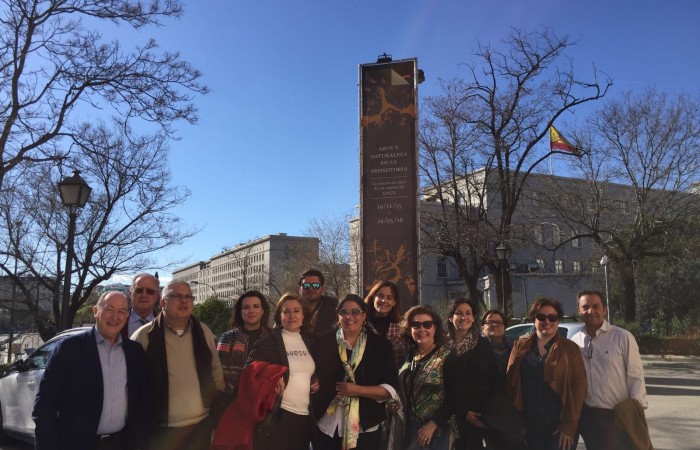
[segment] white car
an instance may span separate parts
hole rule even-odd
[[[84,327],[67,330],[60,333],[30,354],[26,359],[20,359],[13,362],[7,374],[0,379],[0,439],[11,437],[33,444],[35,426],[32,416],[34,402],[42,376],[50,355],[60,341],[66,338],[87,331],[90,327]]]
[[[508,327],[505,333],[505,337],[515,340],[522,336],[532,333],[534,330],[534,323],[525,323]],[[581,322],[563,322],[559,323],[558,330],[559,334],[569,339],[577,332],[585,329],[585,324]]]

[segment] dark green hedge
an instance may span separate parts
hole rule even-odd
[[[683,355],[700,355],[700,338],[674,337],[668,337],[649,334],[643,334],[635,336],[642,354],[660,354]]]

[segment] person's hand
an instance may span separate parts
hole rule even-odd
[[[278,395],[282,395],[286,387],[286,384],[283,377],[281,377],[278,381],[277,385],[275,389],[275,393]]]
[[[468,411],[468,412],[465,419],[468,423],[475,427],[479,428],[486,429],[487,427],[480,419],[481,414],[472,411]]]
[[[438,427],[436,423],[432,420],[421,426],[418,432],[417,441],[419,447],[428,447],[432,439],[434,433]]]
[[[397,412],[402,409],[400,401],[395,400],[391,400],[388,402],[388,406],[391,412]]]
[[[311,394],[315,394],[319,389],[320,388],[320,384],[317,378],[313,378],[311,382],[310,391]]]
[[[359,389],[357,385],[353,383],[349,382],[337,382],[336,385],[336,391],[338,395],[342,396],[351,397],[355,397],[359,395]]]
[[[559,446],[560,450],[569,450],[571,447],[573,443],[573,436],[565,434],[559,430],[558,430],[553,433],[554,435],[559,434]]]

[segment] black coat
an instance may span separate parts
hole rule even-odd
[[[282,328],[275,328],[272,332],[259,338],[255,343],[250,351],[245,365],[248,366],[254,361],[261,361],[284,366],[289,368],[289,362],[282,335]],[[314,340],[312,336],[302,330],[301,335],[302,339],[313,359],[316,365],[318,365],[317,358],[315,354]],[[285,382],[288,382],[289,373],[288,370],[284,377]]]
[[[331,330],[318,336],[316,344],[317,348],[317,372],[320,384],[320,389],[312,398],[317,421],[323,416],[336,394],[336,383],[344,380],[345,373],[340,358],[335,330]],[[368,332],[365,350],[361,361],[355,371],[357,385],[372,386],[387,384],[398,390],[397,370],[395,366],[391,345],[385,337]],[[386,417],[384,404],[368,398],[360,397],[360,425],[364,431],[381,423]]]
[[[59,449],[74,450],[93,450],[96,446],[97,430],[101,416],[103,404],[103,383],[102,370],[95,335],[96,330],[93,328],[87,332],[69,337],[59,343],[51,355],[42,378],[32,414],[36,424],[35,437],[37,450]],[[146,401],[145,354],[141,345],[128,339],[122,339],[127,369],[127,384],[128,406],[126,425],[129,449],[145,448],[148,406]]]

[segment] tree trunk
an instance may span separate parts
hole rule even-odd
[[[623,290],[621,306],[623,319],[625,323],[634,322],[636,319],[636,284],[634,271],[632,263],[621,262],[617,266],[617,272],[620,278]]]

